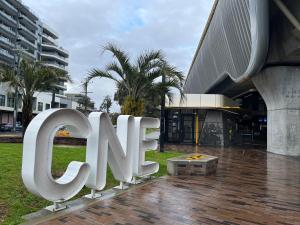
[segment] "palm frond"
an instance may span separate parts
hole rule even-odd
[[[106,71],[109,72],[113,72],[117,74],[119,76],[120,76],[121,79],[124,80],[124,72],[122,68],[115,62],[111,62],[113,63],[107,65],[106,67]]]
[[[86,79],[89,81],[95,78],[105,78],[113,80],[118,83],[121,82],[111,74],[108,72],[96,69],[93,69],[89,74],[88,78]]]
[[[126,53],[120,49],[115,45],[111,43],[109,43],[105,46],[104,47],[104,51],[108,51],[112,53],[114,58],[116,58],[118,62],[122,68],[123,71],[125,75],[126,75],[131,72],[132,68],[131,64],[130,63],[129,58],[127,54],[128,53]]]
[[[149,51],[145,53],[140,55],[137,60],[137,65],[140,71],[141,72],[146,73],[153,69],[159,67],[161,64],[162,59],[163,61],[163,56],[161,51]]]

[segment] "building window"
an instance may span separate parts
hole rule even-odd
[[[38,111],[43,111],[43,103],[42,102],[38,102]]]
[[[67,104],[62,104],[61,102],[60,107],[61,108],[67,108]]]
[[[0,106],[5,106],[5,95],[0,95]]]
[[[36,109],[37,104],[37,100],[35,96],[32,100],[32,110],[35,111]]]
[[[50,104],[46,104],[46,110],[50,109]]]
[[[18,108],[21,109],[22,107],[22,95],[19,94],[18,97]]]
[[[15,108],[14,107],[14,105],[15,99],[13,95],[8,95],[7,98],[7,107]]]

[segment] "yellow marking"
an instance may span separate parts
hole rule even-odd
[[[197,160],[207,158],[207,156],[203,155],[196,155],[186,158],[186,160]]]
[[[199,143],[199,124],[198,117],[198,113],[196,113],[196,119],[195,124],[196,122],[195,126],[196,134],[195,132],[196,138],[196,145],[200,144]]]

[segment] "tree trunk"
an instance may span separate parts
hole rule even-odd
[[[24,135],[28,126],[32,119],[33,118],[32,107],[33,102],[32,101],[32,97],[25,97],[23,100],[22,117],[23,134],[24,137]]]
[[[161,96],[161,104],[160,121],[160,152],[164,152],[165,135],[165,94],[164,92]],[[162,84],[165,84],[166,80],[166,77],[164,73],[162,76]]]
[[[55,95],[55,90],[53,90],[52,93],[52,99],[51,104],[51,108],[56,108],[55,103],[55,99],[56,93]]]

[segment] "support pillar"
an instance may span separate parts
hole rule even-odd
[[[300,156],[300,67],[291,67],[283,66],[281,67],[271,67],[267,68],[252,78],[254,84],[266,103],[268,112],[267,145],[268,151],[273,153],[285,155],[296,156]]]

